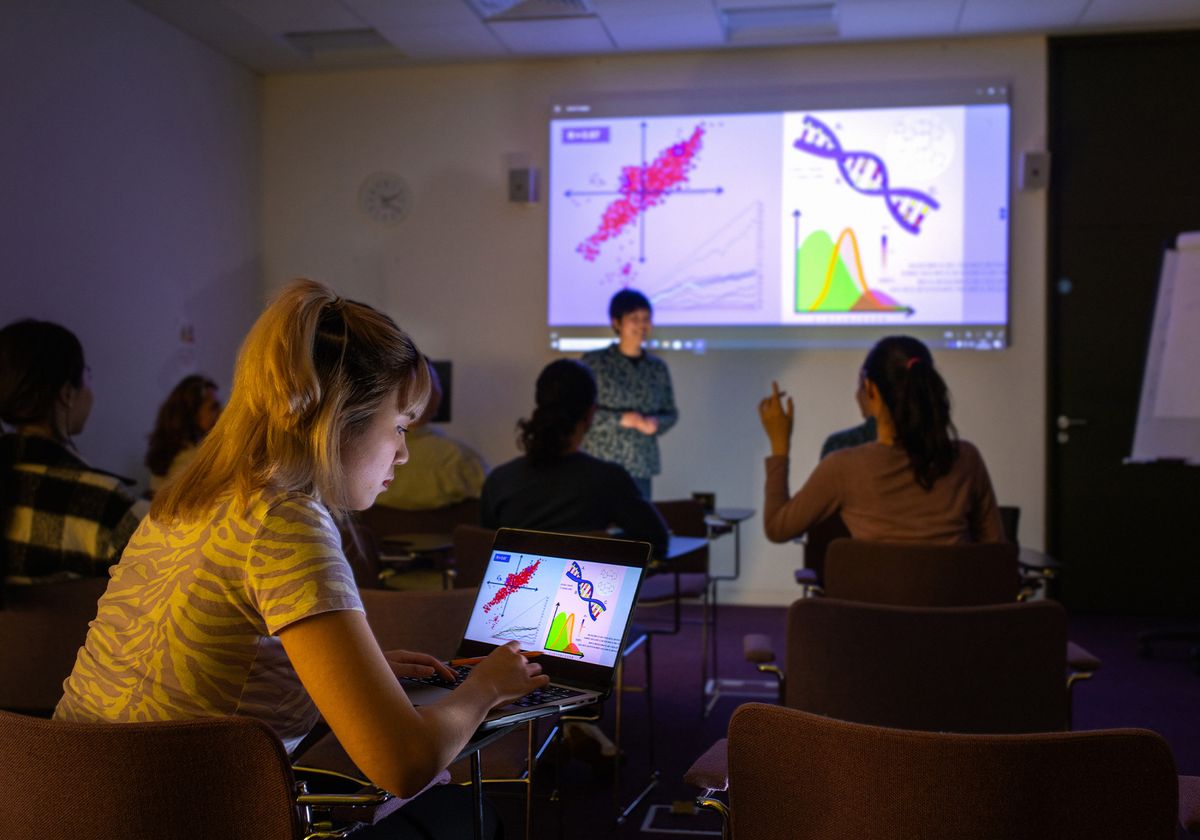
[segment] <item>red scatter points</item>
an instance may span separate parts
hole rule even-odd
[[[576,250],[588,261],[595,261],[602,243],[618,235],[644,211],[663,202],[671,190],[687,182],[690,172],[695,166],[694,159],[701,147],[705,127],[698,125],[688,139],[673,144],[658,154],[654,161],[646,166],[627,166],[622,168],[619,191],[622,197],[613,201],[604,211],[598,230],[578,245]]]
[[[630,275],[632,268],[632,264],[627,262],[623,264],[620,270],[623,275],[628,276]]]
[[[504,583],[489,602],[482,607],[485,613],[490,612],[491,608],[506,599],[523,586],[527,584],[540,565],[540,559],[514,574],[509,574]]]

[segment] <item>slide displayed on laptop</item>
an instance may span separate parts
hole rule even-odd
[[[614,667],[639,583],[640,570],[626,565],[496,549],[492,556],[465,634],[467,640],[496,646],[516,639],[524,650],[541,651],[543,655],[608,667]]]

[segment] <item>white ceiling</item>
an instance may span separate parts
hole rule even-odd
[[[259,73],[272,73],[337,68],[554,56],[605,55],[638,52],[1011,34],[1070,34],[1200,28],[1200,0],[819,0],[132,0],[143,7]]]

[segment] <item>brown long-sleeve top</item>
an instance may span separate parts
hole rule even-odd
[[[882,541],[929,542],[955,544],[973,542],[998,542],[1005,539],[996,499],[985,465],[977,449],[967,441],[959,441],[959,455],[949,473],[938,479],[928,491],[915,482],[907,454],[901,447],[875,442],[833,452],[820,461],[797,495],[790,496],[788,479],[789,457],[773,456],[766,458],[764,525],[767,538],[778,543],[800,536],[813,525],[838,512],[854,538]]]

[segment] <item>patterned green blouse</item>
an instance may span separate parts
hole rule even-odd
[[[672,428],[678,419],[669,371],[663,360],[646,352],[636,360],[622,354],[615,343],[604,349],[583,354],[582,362],[590,368],[596,379],[598,388],[598,407],[594,422],[583,442],[582,449],[595,457],[621,464],[634,478],[647,479],[662,472],[657,437]],[[659,421],[656,435],[646,435],[639,431],[619,426],[620,417],[627,411],[636,411]]]

